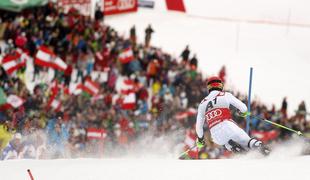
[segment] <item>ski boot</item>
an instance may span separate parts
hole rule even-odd
[[[242,154],[247,152],[248,151],[239,144],[231,139],[228,141],[228,143],[231,147],[231,151],[235,153]]]
[[[269,147],[265,145],[260,141],[254,138],[250,139],[250,140],[248,144],[249,148],[256,150],[257,150],[262,154],[265,156],[268,156],[269,155],[271,151]]]

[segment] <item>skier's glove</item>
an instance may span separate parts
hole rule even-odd
[[[247,111],[243,113],[240,113],[240,116],[244,118],[251,115],[251,113]]]
[[[204,138],[199,138],[199,136],[196,140],[196,146],[200,149],[204,147],[205,143]]]

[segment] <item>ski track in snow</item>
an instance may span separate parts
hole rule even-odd
[[[175,180],[204,179],[214,178],[226,180],[229,179],[250,179],[254,180],[269,179],[285,179],[289,180],[301,178],[305,178],[308,174],[308,166],[310,162],[310,157],[296,157],[281,159],[237,159],[215,160],[191,160],[153,159],[106,159],[102,160],[96,159],[77,159],[67,160],[63,159],[57,160],[16,160],[0,162],[0,171],[2,180],[14,180],[29,179],[27,169],[31,170],[35,180],[102,180],[106,179],[121,180],[149,180],[168,179]]]
[[[272,146],[273,151],[267,158],[255,152],[244,155],[236,156],[231,159],[207,160],[177,160],[177,153],[164,154],[160,150],[161,147],[167,145],[163,143],[157,145],[153,151],[145,151],[141,152],[133,151],[129,154],[120,158],[98,159],[68,159],[46,160],[14,160],[0,161],[0,174],[1,180],[13,180],[30,179],[27,173],[27,169],[31,170],[35,180],[102,180],[106,179],[119,180],[156,180],[160,179],[181,180],[213,179],[224,180],[230,179],[247,180],[250,178],[252,180],[272,180],[276,179],[289,180],[301,178],[304,180],[308,173],[308,169],[310,161],[310,156],[299,156],[304,146],[303,142],[297,139],[292,139],[290,141]],[[158,152],[154,151],[159,148]]]

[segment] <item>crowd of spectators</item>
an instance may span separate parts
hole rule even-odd
[[[63,158],[86,157],[106,157],[113,156],[115,148],[124,153],[139,137],[151,132],[154,137],[181,130],[183,134],[176,143],[182,143],[188,134],[194,134],[195,114],[191,113],[207,94],[204,77],[197,71],[198,61],[196,55],[192,55],[188,45],[179,57],[173,57],[159,48],[151,47],[151,34],[156,33],[149,24],[146,30],[145,43],[141,44],[137,43],[134,25],[130,30],[130,37],[126,38],[121,36],[111,27],[103,23],[103,16],[98,11],[94,20],[80,15],[73,9],[66,13],[54,4],[50,3],[47,5],[18,13],[0,12],[0,59],[19,48],[28,53],[31,63],[11,74],[7,74],[2,66],[0,70],[0,86],[3,95],[13,94],[23,99],[23,104],[16,108],[1,109],[0,116],[0,159],[27,158]],[[278,110],[274,107],[270,110],[263,104],[256,102],[252,103],[253,114],[305,132],[309,131],[310,124],[307,120],[307,110],[304,102],[301,103],[295,115],[289,117],[286,112],[288,102],[284,99],[282,108]],[[38,48],[43,45],[51,49],[55,54],[63,59],[68,66],[65,71],[54,70],[53,79],[46,78],[49,74],[50,69],[33,63]],[[124,109],[121,105],[124,95],[117,88],[117,83],[120,79],[130,80],[133,84],[133,90],[135,98],[135,106],[130,109]],[[83,92],[78,94],[66,93],[64,89],[84,81],[89,78],[99,84],[99,94],[93,95]],[[254,119],[252,125],[253,130],[263,132],[277,131],[278,135],[272,140],[288,139],[291,133]],[[199,154],[201,158],[220,158],[225,156],[226,151],[208,141],[206,146]],[[49,100],[55,88],[55,83],[58,93],[57,97],[61,104],[60,109],[54,109],[48,106]],[[132,50],[134,59],[127,63],[119,62],[119,55],[128,48]],[[245,120],[235,115],[238,113],[233,109],[234,118],[239,125],[245,127]],[[103,72],[106,77],[103,81],[92,77],[93,72]],[[94,130],[102,134],[100,138],[91,138],[89,131]],[[220,78],[225,79],[225,67],[219,73]],[[239,98],[246,102],[246,96],[233,92]],[[29,66],[33,66],[32,76],[26,73]],[[29,88],[27,84],[33,84],[34,88]]]

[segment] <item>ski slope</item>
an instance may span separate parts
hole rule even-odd
[[[46,160],[20,160],[4,161],[0,162],[0,168],[1,180],[26,180],[30,179],[27,173],[27,169],[31,170],[35,180],[124,180],[160,180],[164,179],[175,180],[185,180],[210,179],[225,180],[229,179],[248,180],[267,180],[280,179],[284,180],[303,179],[308,176],[308,166],[310,162],[310,157],[292,157],[294,158],[277,159],[279,160],[261,159],[252,160],[244,159],[209,160],[183,161],[179,160],[149,159],[108,159],[102,160],[98,159]]]
[[[182,151],[182,146],[174,145],[173,141],[178,134],[172,134],[166,137],[160,137],[154,138],[148,135],[131,146],[137,147],[126,153],[117,153],[113,158],[93,159],[68,159],[46,160],[10,160],[0,161],[0,180],[30,180],[27,173],[27,169],[31,170],[35,180],[113,180],[160,180],[164,179],[175,180],[185,180],[210,179],[225,180],[229,179],[248,180],[265,180],[280,179],[284,180],[303,179],[308,176],[308,172],[310,160],[310,156],[299,156],[309,145],[301,139],[296,137],[289,141],[270,145],[272,151],[270,155],[264,158],[257,152],[251,152],[246,155],[236,156],[231,159],[207,160],[178,160],[178,157]],[[116,153],[119,149],[113,149]]]
[[[210,18],[188,14],[158,10],[141,9],[136,13],[106,17],[106,23],[110,25],[120,32],[125,37],[129,37],[129,30],[133,24],[136,28],[139,42],[144,42],[144,31],[147,25],[151,24],[155,31],[151,40],[152,44],[178,57],[188,43],[192,52],[197,54],[199,62],[199,70],[208,75],[215,75],[224,64],[227,68],[227,86],[245,93],[248,91],[249,68],[254,67],[253,87],[252,92],[255,99],[265,103],[270,107],[275,102],[276,108],[280,108],[283,98],[287,95],[289,115],[297,109],[298,105],[302,100],[306,100],[306,105],[310,105],[310,53],[309,49],[310,45],[310,27],[301,27],[287,24],[258,23],[236,20]],[[222,7],[223,15],[226,9],[230,7]],[[204,1],[200,1],[202,6]]]

